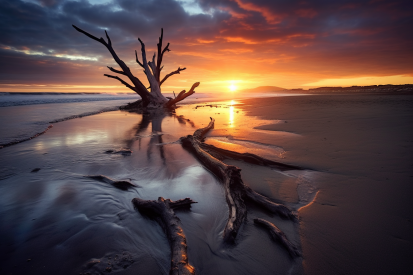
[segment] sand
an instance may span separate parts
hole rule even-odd
[[[175,115],[158,115],[148,116],[117,111],[57,123],[45,134],[32,140],[0,150],[0,274],[54,274],[105,273],[107,267],[120,274],[167,274],[169,267],[169,245],[159,225],[133,209],[131,198],[155,199],[160,196],[174,200],[189,197],[199,202],[188,211],[178,213],[187,237],[189,262],[201,274],[371,274],[407,273],[412,255],[412,195],[413,160],[412,109],[413,97],[379,95],[324,96],[311,95],[221,102],[217,104],[188,105],[178,109]],[[216,119],[215,127],[205,142],[241,152],[250,152],[275,160],[308,168],[302,171],[279,171],[235,161],[227,161],[242,168],[243,181],[257,191],[298,211],[300,223],[292,223],[248,204],[248,218],[233,246],[222,244],[222,233],[228,213],[222,187],[219,182],[176,142],[178,138],[208,124],[210,115]],[[285,232],[289,239],[303,249],[303,259],[292,260],[280,245],[270,240],[267,232],[253,225],[253,218],[266,218]],[[101,174],[119,180],[129,180],[140,187],[124,191],[83,176]],[[106,154],[105,150],[118,150],[122,148],[132,149],[132,155]]]
[[[411,270],[410,262],[413,256],[413,127],[413,96],[373,95],[316,95],[305,97],[283,97],[268,99],[257,99],[245,101],[243,108],[248,115],[268,119],[278,119],[279,123],[257,127],[262,130],[292,133],[301,136],[297,138],[281,137],[273,138],[264,134],[255,135],[256,140],[282,147],[286,152],[284,160],[290,163],[311,168],[321,172],[315,180],[318,192],[313,203],[299,211],[300,219],[300,232],[304,256],[304,270],[306,274],[409,274]]]
[[[192,134],[194,130],[209,122],[209,114],[213,108],[202,110],[189,105],[178,110],[176,115],[161,114],[145,115],[116,111],[60,122],[43,135],[29,141],[1,149],[0,156],[0,260],[0,273],[9,274],[97,274],[106,273],[106,267],[120,274],[169,274],[170,254],[168,242],[159,225],[134,209],[131,200],[135,197],[146,199],[156,199],[160,196],[174,200],[190,197],[199,203],[192,205],[191,211],[179,211],[178,216],[182,221],[184,231],[187,237],[189,262],[196,268],[198,274],[271,274],[275,272],[297,274],[302,274],[302,261],[293,261],[283,247],[271,241],[267,233],[253,224],[252,218],[265,218],[279,226],[293,242],[300,246],[298,225],[250,206],[249,221],[243,226],[235,245],[228,245],[223,242],[222,235],[228,215],[228,210],[222,185],[187,152],[176,142],[181,136]],[[84,176],[101,174],[116,180],[128,180],[140,187],[125,191]],[[132,149],[132,155],[110,154],[104,152],[123,148]],[[182,117],[186,111],[200,114],[198,122],[195,118]],[[275,178],[288,176],[269,169],[265,172]],[[217,130],[227,123],[223,115],[217,121]],[[224,106],[219,108],[221,113],[231,110],[236,113],[234,107]],[[254,118],[244,119],[261,125],[272,121],[261,122]]]

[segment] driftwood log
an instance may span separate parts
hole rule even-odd
[[[279,241],[287,250],[289,253],[291,257],[300,257],[301,255],[300,251],[298,250],[296,246],[291,243],[286,236],[278,227],[271,223],[263,219],[262,219],[256,218],[258,219],[254,219],[254,223],[262,226],[267,229],[271,236],[275,241]]]
[[[139,211],[155,219],[160,224],[164,231],[170,244],[171,252],[171,262],[170,275],[186,275],[195,274],[195,270],[188,262],[186,238],[181,226],[181,221],[175,214],[174,210],[178,208],[189,208],[194,201],[189,198],[173,201],[159,197],[158,200],[143,200],[135,197],[132,202]]]
[[[246,217],[247,210],[244,201],[247,199],[254,202],[272,212],[281,216],[292,220],[296,220],[296,215],[284,205],[273,202],[264,196],[254,191],[243,183],[240,173],[241,169],[231,165],[226,164],[212,155],[202,148],[212,149],[216,154],[221,150],[216,150],[202,142],[209,130],[213,129],[215,120],[212,118],[207,127],[196,130],[193,135],[189,135],[180,139],[183,147],[189,151],[209,170],[223,183],[225,191],[225,195],[229,210],[229,215],[227,223],[224,230],[224,240],[230,242],[234,242],[240,228]],[[246,160],[252,159],[265,161],[267,164],[272,162],[252,154],[248,154]],[[242,154],[225,150],[232,153],[239,159],[245,160],[240,157]],[[294,166],[280,165],[276,164],[284,168],[294,169]]]
[[[283,163],[263,158],[254,154],[248,153],[240,153],[232,151],[217,147],[216,146],[204,143],[200,143],[201,148],[212,156],[220,160],[228,159],[239,160],[252,164],[256,165],[265,166],[283,171],[290,170],[302,170],[305,168],[297,166]]]
[[[106,176],[102,175],[87,175],[85,177],[98,181],[110,184],[115,187],[122,190],[128,190],[129,188],[136,187],[141,187],[128,181],[122,180],[114,180]]]

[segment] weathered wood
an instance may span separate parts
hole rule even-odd
[[[194,154],[201,163],[209,170],[224,184],[225,196],[229,210],[229,216],[224,231],[223,237],[226,242],[234,242],[240,228],[246,217],[246,207],[243,198],[242,189],[243,183],[240,175],[240,171],[237,167],[228,165],[213,157],[208,154],[200,148],[197,140],[191,135],[181,138],[182,146]]]
[[[214,120],[211,116],[210,118],[210,122],[209,123],[206,127],[202,128],[196,130],[193,135],[195,139],[202,142],[203,141],[204,141],[205,136],[210,130],[214,128],[214,126],[215,118]]]
[[[264,196],[257,193],[243,183],[240,172],[242,170],[232,165],[228,165],[211,155],[202,148],[204,144],[202,141],[209,130],[213,129],[214,123],[214,119],[211,118],[211,120],[207,127],[196,130],[193,135],[189,135],[180,139],[182,146],[189,151],[209,170],[224,184],[225,196],[229,209],[229,215],[227,223],[224,230],[224,240],[230,242],[234,242],[242,223],[245,221],[247,212],[244,201],[248,199],[274,213],[293,220],[296,218],[292,211],[285,206],[281,204],[274,203]]]
[[[198,203],[189,198],[184,198],[186,199],[175,200],[177,201],[172,201],[168,200],[169,202],[169,206],[173,209],[181,209],[190,208],[192,203]]]
[[[102,175],[89,175],[85,176],[85,177],[96,180],[102,182],[110,184],[119,189],[123,190],[127,190],[132,187],[141,187],[128,181],[123,180],[117,181],[119,180],[114,180],[106,176]]]
[[[128,149],[122,149],[118,150],[106,150],[105,153],[110,154],[120,154],[126,156],[130,156],[133,152],[132,150]]]
[[[258,219],[254,219],[254,223],[257,224],[261,225],[267,229],[271,236],[275,241],[279,241],[287,250],[292,258],[301,256],[301,254],[298,248],[293,244],[289,241],[284,232],[281,231],[278,227],[271,223],[263,219],[262,219],[256,218]]]
[[[183,100],[189,96],[195,93],[194,89],[200,85],[200,82],[195,82],[197,83],[194,83],[189,91],[187,92],[184,90],[179,93],[175,98],[169,100],[165,105],[166,108],[171,108],[175,106],[175,104]]]
[[[162,82],[160,82],[160,73],[163,67],[163,65],[161,68],[161,65],[164,53],[167,51],[169,52],[170,51],[169,46],[171,44],[167,43],[167,44],[163,50],[162,49],[163,31],[163,27],[161,30],[161,35],[159,38],[159,43],[157,44],[158,52],[157,69],[158,73],[156,77],[159,84],[161,86]]]
[[[296,214],[287,207],[282,204],[279,204],[271,201],[266,197],[256,192],[249,187],[245,185],[244,186],[244,191],[245,189],[244,198],[254,202],[264,208],[275,214],[277,214],[282,217],[285,218],[293,220],[297,220],[297,218]]]
[[[303,170],[304,168],[297,166],[283,163],[263,158],[254,154],[248,153],[240,153],[232,151],[217,147],[213,145],[202,143],[201,148],[213,156],[218,158],[222,160],[227,159],[240,160],[252,164],[274,168],[282,171],[291,170]]]
[[[164,77],[160,83],[159,85],[161,85],[171,76],[175,74],[180,74],[181,71],[186,70],[186,68],[182,68],[178,67],[178,69],[164,76]]]
[[[169,44],[162,50],[163,28],[161,31],[161,35],[159,39],[159,43],[157,44],[158,52],[157,60],[155,60],[156,56],[155,52],[151,61],[147,61],[145,45],[139,37],[138,39],[141,45],[142,58],[142,62],[139,61],[136,49],[135,51],[136,61],[140,66],[144,68],[144,72],[150,84],[150,93],[148,90],[137,77],[134,76],[129,68],[118,56],[114,50],[108,33],[105,31],[107,42],[102,38],[98,38],[83,30],[73,25],[72,25],[76,30],[84,34],[90,38],[104,45],[109,51],[114,59],[121,68],[121,70],[118,70],[111,67],[108,67],[112,72],[127,76],[133,85],[130,84],[119,77],[107,74],[103,74],[106,76],[117,80],[130,89],[134,91],[141,96],[142,102],[141,106],[145,108],[159,108],[163,107],[168,108],[174,108],[176,103],[183,100],[194,93],[194,88],[198,86],[199,82],[195,83],[189,92],[183,90],[175,99],[168,99],[162,94],[160,86],[165,81],[172,75],[178,74],[187,68],[180,68],[168,74],[160,82],[160,73],[163,68],[161,65],[165,51],[170,51]]]
[[[160,224],[164,231],[169,242],[171,250],[171,262],[170,275],[195,274],[195,269],[188,262],[186,238],[181,226],[180,219],[175,214],[174,209],[184,207],[189,207],[193,203],[197,203],[188,198],[176,201],[173,201],[159,197],[158,200],[143,200],[139,198],[135,198],[131,201],[137,209],[141,212],[154,218]]]
[[[90,38],[101,43],[102,44],[108,49],[111,54],[113,58],[121,68],[122,70],[125,74],[135,86],[133,90],[140,95],[142,99],[145,103],[150,101],[149,100],[149,94],[142,82],[132,74],[129,68],[117,55],[112,46],[112,44],[109,36],[105,30],[105,32],[108,42],[105,41],[102,37],[98,38],[83,30],[79,28],[74,25],[72,25],[76,30],[84,34]]]

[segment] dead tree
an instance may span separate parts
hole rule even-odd
[[[194,89],[201,84],[198,82],[194,83],[189,91],[183,90],[174,98],[167,99],[161,92],[161,86],[171,75],[178,74],[187,68],[180,68],[166,75],[161,80],[160,75],[163,68],[162,63],[165,52],[170,51],[169,46],[169,42],[162,50],[163,34],[163,29],[161,29],[161,34],[157,47],[157,55],[155,52],[151,61],[147,61],[145,45],[139,37],[138,39],[141,45],[142,58],[142,62],[139,61],[137,52],[135,51],[136,62],[142,67],[150,85],[147,89],[139,78],[135,77],[129,68],[118,56],[112,46],[111,40],[107,32],[105,31],[107,42],[102,38],[98,38],[83,30],[73,25],[72,25],[76,30],[97,41],[105,46],[109,51],[114,59],[121,69],[116,69],[108,66],[109,70],[115,73],[128,77],[132,84],[132,85],[122,79],[118,76],[104,74],[105,76],[116,79],[130,89],[137,93],[141,98],[142,107],[147,108],[160,108],[164,107],[169,108],[173,108],[178,102],[195,93]]]

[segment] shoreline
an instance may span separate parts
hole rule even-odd
[[[71,259],[65,266],[67,274],[83,272],[103,272],[111,258],[124,252],[131,258],[127,270],[168,273],[168,245],[160,228],[134,210],[130,202],[132,198],[155,199],[160,196],[174,200],[190,197],[198,202],[190,210],[178,213],[187,238],[189,263],[201,274],[219,273],[238,274],[257,272],[261,274],[285,273],[292,269],[297,274],[329,274],[340,270],[344,273],[363,274],[366,268],[377,274],[387,274],[391,269],[403,274],[408,268],[411,221],[413,216],[409,193],[413,150],[411,130],[413,96],[373,97],[366,95],[316,95],[311,97],[305,96],[261,98],[222,101],[218,104],[186,105],[177,109],[175,115],[155,116],[117,111],[104,113],[58,123],[44,135],[31,141],[3,149],[1,158],[0,222],[3,226],[0,253],[11,264],[3,267],[7,271],[32,273],[45,265],[49,272],[59,272],[61,258]],[[222,187],[206,169],[177,143],[178,139],[209,123],[209,116],[216,119],[215,128],[206,136],[206,143],[240,152],[249,152],[274,160],[311,169],[302,171],[277,171],[232,160],[225,163],[240,167],[243,181],[255,191],[299,211],[299,227],[248,204],[248,222],[244,224],[235,247],[222,246],[222,234],[228,211]],[[302,247],[303,261],[292,261],[279,244],[269,241],[267,232],[257,228],[251,220],[264,217],[278,226],[292,242]],[[127,180],[140,187],[122,193],[111,186],[84,177],[99,174],[118,180]],[[109,154],[104,152],[131,149],[131,155]],[[48,257],[36,258],[34,252],[40,246]],[[86,253],[83,258],[72,258],[77,250]],[[25,265],[20,260],[29,258],[34,260]],[[103,263],[90,266],[89,262],[97,260]],[[114,262],[112,271],[122,270]],[[57,239],[48,240],[48,234],[53,234]],[[29,228],[21,234],[18,228]],[[392,255],[381,253],[383,249]]]
[[[182,226],[187,238],[189,263],[194,266],[199,274],[258,272],[271,275],[275,269],[285,274],[289,269],[301,274],[302,266],[301,261],[291,261],[284,247],[270,241],[268,233],[248,222],[244,224],[235,246],[226,246],[222,239],[222,231],[227,219],[228,210],[222,185],[188,152],[175,142],[181,137],[192,133],[208,121],[206,111],[185,106],[179,109],[177,115],[155,116],[117,111],[86,117],[80,120],[69,120],[55,125],[47,135],[13,147],[4,148],[0,157],[2,185],[0,185],[0,224],[8,226],[1,228],[2,236],[0,254],[9,264],[1,266],[3,272],[32,273],[46,265],[44,272],[66,274],[85,272],[104,272],[108,261],[113,262],[112,271],[121,270],[114,257],[125,252],[131,260],[127,263],[129,272],[139,270],[149,273],[168,273],[168,260],[169,250],[164,234],[158,225],[150,221],[132,207],[131,198],[154,199],[160,196],[174,200],[190,197],[198,202],[188,211],[177,213],[182,222]],[[275,224],[296,244],[300,244],[297,225],[277,216],[268,216],[262,210],[252,207],[247,215],[251,218],[264,218]],[[93,175],[102,175],[116,181],[129,181],[140,188],[132,188],[126,191],[120,191],[109,184],[93,180]],[[178,113],[185,110],[200,114],[201,120]],[[133,153],[126,155],[105,152],[117,151],[122,148],[128,148]],[[206,107],[212,112],[230,111],[230,106],[217,108]],[[217,122],[216,128],[225,127],[226,119]],[[40,248],[45,252],[40,258],[33,252]],[[71,257],[77,251],[83,251],[82,257]],[[21,235],[18,229],[22,226],[29,229]],[[72,259],[61,267],[61,258]],[[22,264],[21,259],[31,259],[29,264]],[[21,215],[15,214],[22,208],[27,210]],[[282,261],[274,264],[273,257]],[[276,177],[287,177],[277,172]],[[56,238],[47,239],[50,234]],[[148,254],[154,260],[148,261]],[[252,173],[261,172],[255,169]]]

